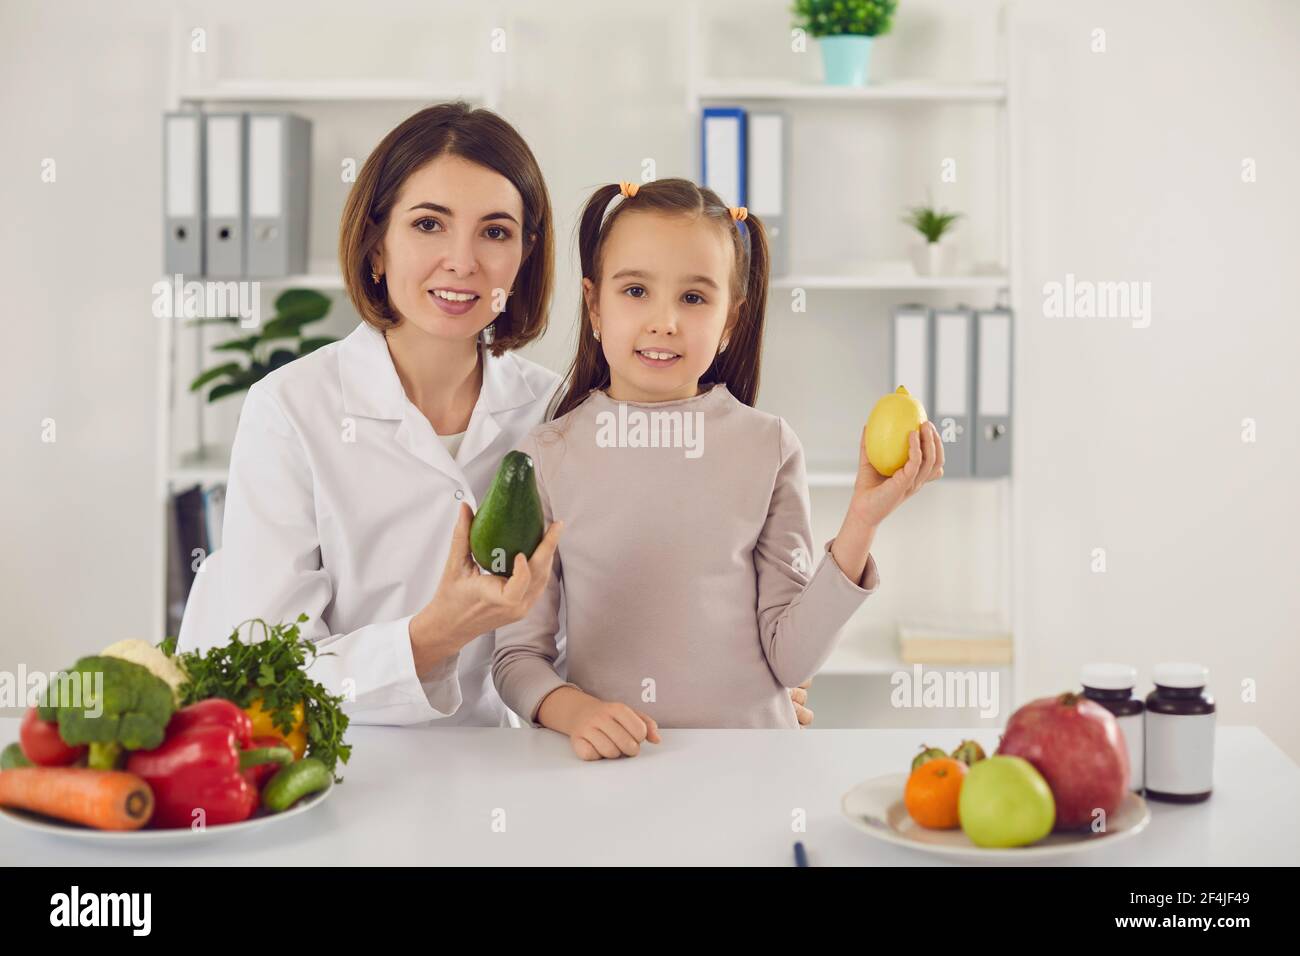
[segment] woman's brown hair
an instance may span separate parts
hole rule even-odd
[[[579,227],[579,248],[582,274],[600,289],[602,249],[615,222],[628,212],[641,211],[700,218],[725,231],[731,237],[734,253],[731,281],[726,350],[717,354],[699,383],[724,383],[735,398],[752,407],[757,395],[769,268],[768,246],[764,228],[759,218],[751,214],[742,222],[734,220],[729,209],[712,190],[681,178],[670,178],[640,184],[634,196],[626,197],[605,217],[605,211],[611,199],[620,193],[620,185],[605,185],[596,190],[583,209]],[[566,375],[565,384],[551,417],[558,418],[582,403],[593,389],[605,388],[610,382],[610,370],[599,342],[592,335],[593,328],[585,296],[580,309],[577,353]]]
[[[553,218],[549,196],[537,161],[519,133],[496,113],[460,102],[431,106],[411,116],[387,134],[366,160],[348,196],[342,216],[339,252],[342,275],[349,296],[364,322],[385,332],[401,320],[389,304],[386,281],[371,282],[371,255],[383,240],[391,209],[404,182],[413,172],[442,155],[455,155],[500,173],[516,187],[523,201],[523,258],[505,310],[494,319],[491,351],[498,356],[538,338],[546,328],[553,282]]]

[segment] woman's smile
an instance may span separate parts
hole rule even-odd
[[[427,291],[428,296],[445,314],[453,316],[463,316],[476,306],[479,300],[479,295],[469,290],[462,290],[451,288],[436,288]]]

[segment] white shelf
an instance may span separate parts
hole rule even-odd
[[[836,470],[832,468],[807,472],[807,481],[810,488],[844,487],[853,488],[856,478],[856,471],[848,469]]]
[[[209,484],[226,482],[229,471],[230,449],[226,447],[209,446],[198,452],[192,452],[181,455],[178,461],[172,463],[167,469],[165,477],[169,484]]]
[[[307,288],[321,290],[342,290],[344,286],[343,277],[338,272],[333,273],[316,273],[302,274],[279,277],[269,277],[259,278],[251,281],[257,281],[264,285],[278,287]]]
[[[949,83],[894,81],[860,87],[837,86],[789,81],[757,80],[727,80],[705,79],[697,86],[696,93],[700,100],[766,100],[832,102],[969,102],[1000,103],[1006,100],[1006,86],[1000,83]]]
[[[773,277],[770,284],[774,289],[787,289],[800,288],[818,290],[999,290],[1009,288],[1009,277],[1004,274],[979,274],[944,276],[920,276],[902,270],[895,272],[886,272],[855,275],[802,275],[796,274]]]
[[[185,103],[228,102],[439,102],[458,99],[479,103],[485,99],[483,90],[471,84],[436,85],[408,80],[341,80],[326,79],[315,81],[246,81],[226,80],[208,87],[190,88],[182,91],[178,98]]]
[[[809,488],[852,488],[856,480],[856,469],[844,468],[823,467],[807,471],[806,477]],[[965,476],[944,476],[944,485],[949,487],[957,483],[968,485],[986,485],[1009,482],[1009,476],[987,477]]]
[[[846,636],[837,646],[819,672],[817,676],[856,676],[889,675],[906,668],[895,651],[877,650],[869,650],[856,642],[852,636]]]
[[[185,277],[186,282],[193,281],[205,283],[252,282],[271,288],[303,288],[319,290],[342,290],[344,286],[342,275],[336,272],[295,274],[283,276],[257,277],[225,277],[191,276]],[[162,281],[172,282],[174,276],[163,276]]]
[[[879,634],[848,634],[843,637],[819,672],[817,676],[869,676],[892,675],[899,672],[911,673],[918,664],[904,662],[897,649],[897,639]],[[928,671],[1011,670],[1014,662],[990,664],[943,662],[928,663],[920,662],[919,666]]]

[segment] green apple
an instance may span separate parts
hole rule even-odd
[[[1033,843],[1047,835],[1052,829],[1055,819],[1055,802],[1050,789],[1042,775],[1025,759],[1013,756],[996,755],[971,764],[961,789],[959,799],[959,819],[963,830],[976,845],[983,847],[1016,847]]]

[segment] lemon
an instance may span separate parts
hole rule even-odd
[[[911,396],[903,386],[899,386],[896,391],[881,398],[872,409],[866,426],[865,445],[868,461],[877,472],[888,477],[906,464],[909,454],[909,433],[918,430],[927,419],[926,412],[921,403]]]

